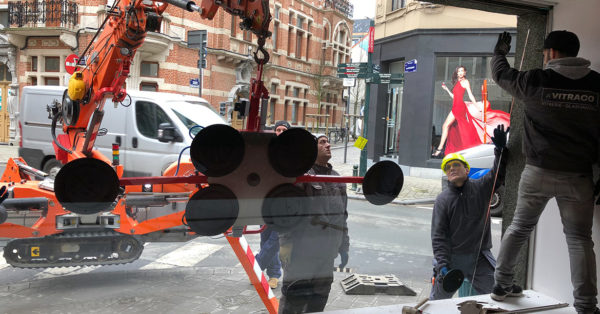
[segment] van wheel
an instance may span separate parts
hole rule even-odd
[[[501,197],[499,193],[498,192],[494,192],[490,205],[490,215],[493,217],[502,217],[502,211],[503,207],[501,203]]]
[[[59,171],[63,165],[61,162],[53,158],[47,161],[44,165],[42,170],[48,174],[50,178],[54,179]]]

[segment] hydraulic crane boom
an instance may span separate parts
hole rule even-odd
[[[230,14],[241,17],[240,28],[251,31],[258,36],[260,49],[264,53],[261,43],[271,34],[268,29],[271,18],[268,1],[250,1],[246,0],[224,1],[203,0],[201,6],[197,6],[194,2],[182,0],[165,0],[159,4],[155,1],[145,0],[121,0],[116,2],[112,9],[107,13],[107,17],[102,26],[82,56],[85,63],[82,70],[73,74],[73,82],[70,82],[68,92],[64,94],[62,106],[58,112],[63,124],[63,133],[68,134],[70,147],[57,146],[68,151],[69,161],[86,156],[90,157],[102,118],[104,103],[110,99],[114,102],[122,102],[127,94],[123,87],[137,49],[143,44],[148,31],[159,31],[162,20],[162,15],[169,4],[191,11],[198,11],[202,18],[212,19],[220,6]]]

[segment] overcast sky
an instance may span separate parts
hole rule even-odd
[[[374,0],[350,0],[354,7],[354,14],[353,18],[355,19],[359,19],[367,17],[371,18],[375,17],[374,16],[376,5],[376,1]]]

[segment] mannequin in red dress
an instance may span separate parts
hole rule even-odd
[[[446,145],[445,154],[447,154],[475,146],[482,143],[474,122],[466,104],[463,99],[465,91],[468,93],[469,98],[473,104],[477,104],[471,90],[469,81],[465,77],[467,69],[463,66],[458,66],[453,74],[453,83],[455,84],[452,93],[443,82],[442,87],[453,99],[452,111],[448,115],[442,127],[442,134],[438,148],[431,156],[440,156],[445,143]]]

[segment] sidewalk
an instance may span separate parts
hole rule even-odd
[[[431,179],[405,176],[402,190],[394,203],[403,204],[410,204],[427,202],[432,203],[437,195],[441,192],[441,180],[437,179]],[[346,163],[344,163],[344,154],[343,143],[332,143],[332,153],[333,157],[331,162],[335,170],[343,176],[353,176],[353,165],[359,165],[360,157],[360,150],[353,146],[354,142],[348,142]],[[0,145],[0,166],[4,166],[10,157],[18,157],[18,146]],[[351,189],[352,184],[348,184],[348,197],[355,199],[364,199],[363,193],[358,193]]]

